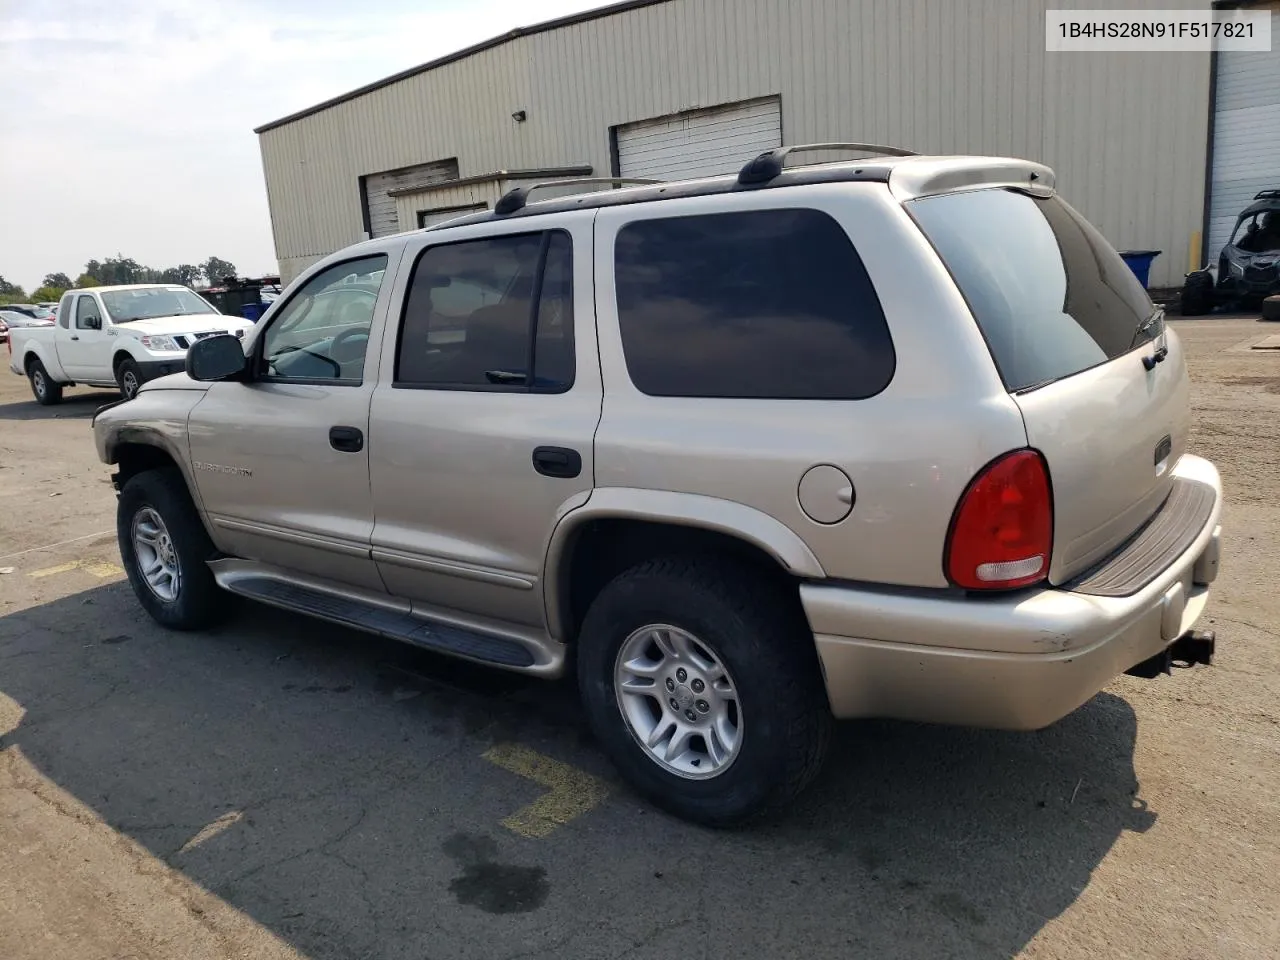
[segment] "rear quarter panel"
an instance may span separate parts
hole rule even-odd
[[[1027,442],[1020,413],[1001,383],[964,302],[933,251],[883,183],[848,183],[779,189],[752,194],[750,208],[807,207],[830,213],[849,235],[875,285],[890,328],[896,355],[896,370],[890,385],[876,397],[854,401],[696,399],[645,396],[630,381],[620,335],[614,284],[614,241],[621,226],[638,219],[746,210],[741,194],[701,197],[601,210],[596,221],[597,312],[605,401],[596,443],[596,487],[624,487],[681,492],[732,501],[754,508],[794,530],[818,559],[829,578],[923,587],[946,587],[942,555],[951,516],[959,497],[977,471],[996,456]],[[804,472],[818,464],[836,465],[852,479],[856,500],[850,515],[828,526],[812,521],[799,506],[798,487]]]

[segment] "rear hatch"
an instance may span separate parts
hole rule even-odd
[[[1172,489],[1172,468],[1185,449],[1189,423],[1189,383],[1179,343],[1132,272],[1099,232],[1056,195],[1036,196],[1010,189],[983,189],[918,199],[905,205],[944,261],[969,305],[1004,382],[1023,414],[1029,445],[1043,453],[1050,475],[1054,508],[1054,541],[1049,580],[1059,585],[1104,559],[1158,511]]]

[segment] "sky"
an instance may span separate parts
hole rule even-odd
[[[78,276],[87,260],[122,255],[157,269],[218,256],[235,264],[242,275],[262,275],[277,270],[257,136],[253,128],[336,95],[513,29],[602,5],[601,0],[73,0],[0,0],[0,275],[31,292],[50,271]]]

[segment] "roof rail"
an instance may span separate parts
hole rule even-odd
[[[1267,199],[1280,199],[1280,190],[1263,190],[1255,195],[1254,200]]]
[[[915,152],[896,147],[865,143],[816,143],[777,148],[765,152],[754,158],[742,167],[738,176],[738,183],[742,185],[751,185],[767,183],[782,173],[786,156],[795,151],[835,150],[847,151],[854,150],[898,157],[917,156]]]
[[[652,185],[664,183],[660,180],[616,177],[607,178],[583,177],[539,182],[525,187],[517,187],[510,190],[499,199],[494,208],[494,213],[501,216],[513,214],[524,208],[529,194],[540,188],[594,184],[633,185]]]

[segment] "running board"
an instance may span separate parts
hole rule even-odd
[[[226,559],[208,563],[218,585],[227,591],[267,604],[415,645],[432,651],[506,669],[552,676],[560,674],[564,660],[563,646],[543,636],[491,631],[465,624],[451,623],[421,612],[412,612],[410,603],[389,596],[363,595],[363,591],[298,575],[249,561]]]

